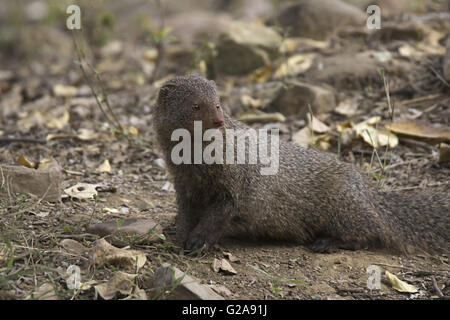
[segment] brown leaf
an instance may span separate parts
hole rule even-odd
[[[139,270],[146,262],[146,256],[143,252],[135,250],[126,250],[115,247],[110,244],[104,239],[100,239],[95,242],[95,247],[91,251],[92,260],[97,264],[101,264],[103,263],[114,266],[119,267],[131,268],[134,270]]]
[[[221,271],[226,274],[233,275],[237,274],[237,273],[233,267],[231,265],[226,259],[220,259],[222,260],[216,259],[214,259],[213,262],[212,267],[213,271],[217,272]]]
[[[404,120],[385,125],[389,130],[398,134],[406,135],[417,138],[422,139],[431,140],[438,143],[441,142],[450,142],[450,127],[446,126],[436,126],[432,124],[422,120]]]
[[[119,271],[118,270],[108,282],[95,286],[95,288],[101,297],[106,300],[110,300],[116,297],[116,294],[121,293],[119,294],[126,295],[131,295],[135,286],[134,280],[138,274],[131,274]]]

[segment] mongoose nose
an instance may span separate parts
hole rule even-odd
[[[224,125],[224,120],[220,120],[221,119],[217,120],[213,120],[213,124],[218,127],[220,127]]]

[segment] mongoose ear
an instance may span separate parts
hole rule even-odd
[[[215,88],[217,87],[215,81],[213,80],[208,80],[211,85]]]
[[[162,97],[165,97],[176,88],[176,85],[172,83],[168,83],[164,85],[160,88],[159,95],[160,99]]]

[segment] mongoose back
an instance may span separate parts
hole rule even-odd
[[[244,129],[248,127],[233,119],[222,110],[215,83],[194,75],[171,79],[161,87],[155,108],[154,123],[157,138],[174,181],[178,204],[177,233],[178,244],[188,251],[211,247],[223,234],[245,234],[254,238],[285,240],[307,245],[317,252],[329,252],[338,248],[349,249],[385,249],[394,253],[409,253],[418,249],[430,252],[448,252],[450,245],[450,194],[445,192],[436,193],[424,192],[381,192],[358,170],[349,164],[338,161],[331,155],[302,147],[289,142],[279,142],[279,169],[276,175],[264,175],[260,174],[261,164],[173,164],[171,157],[172,149],[179,142],[170,140],[174,129],[184,128],[194,136],[194,121],[202,121],[203,131],[210,128],[229,129]]]

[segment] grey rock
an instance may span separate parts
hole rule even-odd
[[[48,168],[41,170],[33,169],[21,166],[0,165],[0,179],[4,179],[5,187],[0,189],[0,193],[6,193],[8,189],[12,193],[26,193],[34,195],[45,201],[54,202],[59,202],[61,199],[61,181],[62,179],[61,168],[57,162],[55,160]]]
[[[367,16],[363,11],[352,5],[339,0],[299,0],[294,3],[289,4],[282,9],[273,23],[278,22],[280,26],[286,30],[290,36],[306,37],[316,39],[324,39],[341,29],[342,27],[350,25],[359,25],[364,26]]]
[[[155,270],[154,280],[153,284],[157,293],[164,294],[168,294],[167,299],[176,300],[224,300],[224,298],[215,292],[209,287],[199,283],[191,277],[175,267],[160,267]]]
[[[341,54],[330,57],[317,58],[312,68],[307,71],[306,78],[316,82],[324,82],[338,89],[360,89],[369,85],[379,86],[383,85],[379,70],[386,67],[387,63],[379,61],[371,51],[368,51],[355,54]]]
[[[278,56],[280,47],[282,40],[281,36],[273,29],[257,23],[236,22],[232,22],[226,30],[219,37],[217,44],[217,56],[215,60],[215,64],[218,72],[223,74],[236,75],[242,75],[250,73],[256,69],[270,64],[271,60]]]
[[[154,221],[150,219],[129,218],[124,220],[118,228],[118,221],[114,220],[96,224],[89,226],[88,231],[89,233],[98,235],[101,237],[106,237],[113,245],[120,246],[130,245],[130,243],[135,244],[147,244],[161,241],[162,227]]]
[[[334,109],[336,105],[335,93],[331,89],[298,81],[290,81],[281,91],[272,103],[269,109],[272,111],[277,111],[287,116],[296,115],[300,117],[304,117],[309,110],[308,104],[310,105],[314,114],[318,114],[328,112]]]

